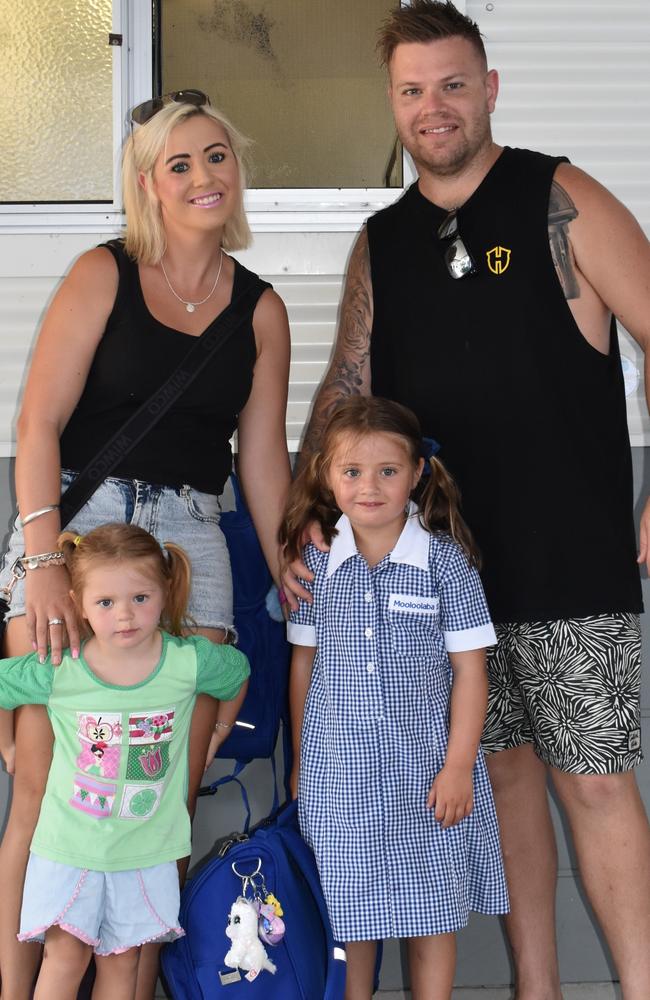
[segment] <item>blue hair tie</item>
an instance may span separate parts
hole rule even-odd
[[[429,475],[431,471],[430,461],[431,457],[437,455],[441,449],[441,446],[434,438],[424,437],[421,439],[420,450],[420,455],[425,461],[422,473],[423,477]]]

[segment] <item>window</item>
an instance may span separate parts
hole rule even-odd
[[[3,42],[0,66],[0,90],[3,94],[2,113],[3,156],[0,162],[0,203],[80,203],[113,201],[113,108],[112,53],[108,43],[112,25],[112,0],[88,0],[61,4],[60,0],[22,0],[18,11],[14,0],[0,0],[0,34]]]
[[[252,189],[402,188],[402,160],[388,103],[383,70],[379,67],[374,45],[375,29],[394,4],[394,0],[332,0],[326,3],[313,0],[271,0],[252,5],[240,0],[159,0],[157,39],[162,93],[191,86],[203,89],[235,125],[254,139]]]

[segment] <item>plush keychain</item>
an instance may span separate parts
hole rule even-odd
[[[225,965],[234,969],[242,969],[248,973],[246,978],[252,981],[263,969],[275,974],[276,966],[269,959],[258,933],[259,914],[256,903],[240,895],[232,904],[225,933],[232,943],[224,961]]]
[[[280,919],[283,914],[283,910],[279,902],[273,894],[267,893],[265,899],[258,897],[253,901],[259,915],[258,926],[259,938],[268,945],[275,946],[282,940],[285,932],[285,923]]]

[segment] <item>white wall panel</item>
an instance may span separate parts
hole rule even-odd
[[[499,71],[501,87],[492,123],[497,143],[533,148],[554,155],[564,155],[605,185],[630,209],[650,236],[650,0],[616,3],[581,0],[551,2],[544,0],[494,0],[493,4],[468,0],[465,13],[477,21],[484,35],[490,66]],[[650,427],[643,389],[643,354],[631,337],[621,329],[621,347],[628,375],[628,421],[633,445],[650,444]]]
[[[534,0],[486,3],[466,0],[466,12],[478,21],[485,36],[490,64],[500,71],[501,91],[493,122],[496,141],[565,154],[604,183],[630,208],[650,234],[650,0],[615,4],[584,0],[561,2]],[[329,359],[347,258],[355,235],[344,212],[327,215],[315,200],[312,209],[328,218],[321,232],[298,232],[283,211],[251,213],[256,236],[254,248],[239,256],[243,263],[270,279],[288,305],[293,347],[287,431],[291,446],[296,447],[311,399]],[[34,332],[54,284],[81,251],[112,234],[108,233],[70,233],[0,236],[0,456],[13,453],[12,424],[24,363]],[[628,400],[632,444],[650,442],[650,429],[640,380]],[[642,365],[641,351],[623,331],[622,351],[639,376]],[[369,201],[365,208],[369,214],[376,207]]]

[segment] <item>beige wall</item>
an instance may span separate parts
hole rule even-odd
[[[162,46],[163,92],[186,87],[202,88],[236,125],[255,140],[253,187],[384,187],[386,171],[395,142],[395,133],[387,102],[384,76],[374,51],[375,29],[393,3],[385,0],[330,0],[326,3],[310,4],[295,0],[267,0],[257,14],[240,0],[166,0],[162,9]],[[401,186],[400,164],[393,173],[391,186]]]

